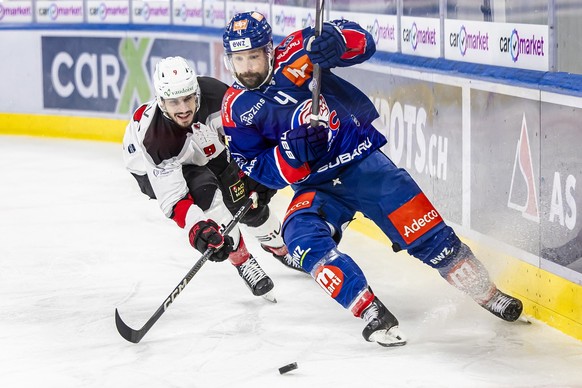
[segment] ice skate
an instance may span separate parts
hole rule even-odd
[[[249,288],[255,296],[260,296],[272,302],[276,303],[276,300],[272,291],[275,286],[269,276],[262,269],[254,258],[251,255],[248,260],[236,267],[239,274]]]
[[[306,272],[302,268],[298,260],[294,260],[292,256],[289,254],[286,244],[278,248],[271,247],[264,244],[261,244],[262,249],[270,253],[279,261],[285,266],[300,272]]]
[[[406,339],[402,332],[398,329],[398,321],[394,315],[383,305],[377,297],[374,297],[374,299],[370,305],[362,312],[362,317],[367,323],[367,324],[362,333],[363,337],[369,342],[376,342],[380,345],[386,347],[401,346],[406,344]]]
[[[510,296],[498,290],[496,290],[492,297],[485,303],[481,304],[481,306],[503,320],[511,322],[516,321],[521,315],[523,308],[522,302],[518,299]]]

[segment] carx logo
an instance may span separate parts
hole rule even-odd
[[[128,38],[43,36],[41,42],[42,48],[43,92],[44,108],[115,113],[126,116],[144,102],[152,98],[151,73],[156,63],[163,57],[179,55],[192,61],[191,64],[198,73],[207,73],[210,66],[210,47],[208,42],[190,42],[186,46],[180,41],[144,38],[140,39]]]

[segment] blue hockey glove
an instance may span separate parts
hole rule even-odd
[[[219,227],[214,221],[210,219],[206,221],[200,221],[193,226],[189,232],[189,240],[192,246],[201,253],[204,253],[208,248],[212,248],[216,251],[209,257],[210,261],[220,262],[226,260],[231,252],[233,251],[233,239],[229,236],[223,236],[219,231]]]
[[[281,154],[288,164],[297,169],[306,162],[315,161],[324,155],[327,151],[329,129],[322,125],[313,128],[307,123],[292,129],[282,134],[279,145]]]
[[[317,37],[308,39],[306,47],[307,54],[312,63],[318,64],[323,68],[332,68],[338,65],[341,59],[341,56],[346,52],[346,41],[339,28],[334,24],[327,22],[323,24],[321,35]]]

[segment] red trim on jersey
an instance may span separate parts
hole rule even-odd
[[[282,63],[286,62],[289,58],[299,51],[303,49],[303,36],[301,31],[298,31],[286,37],[283,41],[276,49],[275,61],[277,68],[281,62]]]
[[[189,193],[186,197],[179,201],[174,205],[173,214],[171,218],[177,223],[180,228],[184,228],[186,221],[186,216],[189,209],[195,202]]]
[[[147,104],[145,104],[141,106],[134,112],[133,119],[134,121],[139,122],[141,119],[145,110],[146,110],[147,106]]]
[[[222,102],[222,122],[224,127],[232,127],[236,126],[236,125],[232,118],[232,106],[237,97],[245,90],[237,89],[231,87],[227,91],[224,96]]]
[[[297,168],[290,166],[281,154],[278,145],[275,148],[275,153],[280,172],[284,179],[289,183],[293,183],[305,177],[311,173],[311,171],[307,163],[304,163],[301,167]]]
[[[365,34],[359,31],[347,29],[343,29],[342,33],[346,40],[346,52],[340,57],[343,59],[351,59],[361,54],[365,53],[367,43]]]

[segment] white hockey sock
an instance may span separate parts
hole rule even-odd
[[[482,263],[474,257],[467,257],[458,261],[450,270],[444,278],[451,284],[468,295],[481,305],[487,302],[495,292],[496,288],[489,278],[489,274]]]
[[[274,248],[280,248],[285,244],[281,235],[281,223],[276,215],[271,211],[267,220],[263,224],[256,227],[251,227],[244,225],[241,226],[242,228],[253,236],[263,245]]]

